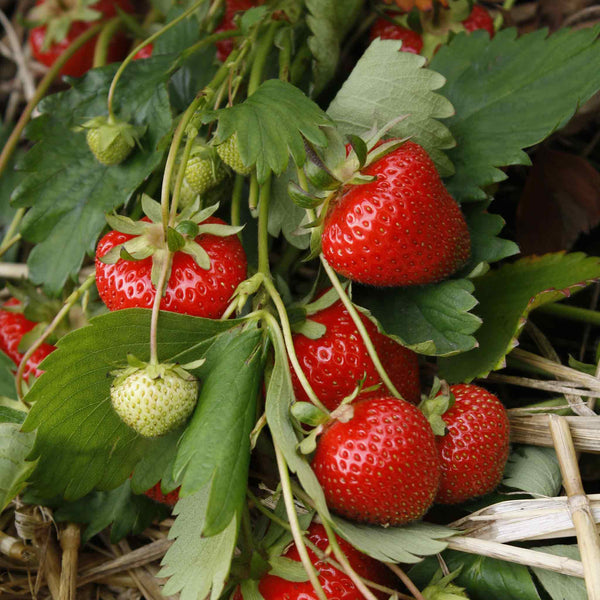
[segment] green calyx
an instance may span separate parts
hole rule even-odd
[[[448,383],[440,380],[436,376],[431,390],[428,396],[424,395],[419,407],[428,420],[433,431],[436,436],[443,436],[447,433],[446,426],[443,416],[451,407],[456,400],[450,391]]]
[[[469,598],[465,591],[465,589],[454,584],[453,581],[459,574],[461,570],[460,568],[444,577],[440,569],[434,576],[429,584],[421,593],[425,600],[464,600]]]
[[[54,43],[59,43],[65,39],[73,23],[77,21],[90,22],[99,20],[103,17],[102,12],[89,8],[99,0],[45,0],[44,2],[35,6],[27,15],[26,24],[32,27],[46,25],[46,30],[42,47],[42,51],[47,51]]]
[[[235,172],[243,176],[247,176],[254,170],[254,165],[249,166],[243,163],[240,153],[237,131],[221,144],[216,145],[216,150],[221,160]]]
[[[146,127],[135,126],[116,118],[108,116],[100,116],[92,119],[83,124],[80,128],[87,130],[86,138],[88,145],[98,162],[106,166],[114,166],[123,162],[129,155],[134,147],[145,132]]]

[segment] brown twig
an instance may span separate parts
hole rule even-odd
[[[419,589],[415,585],[405,572],[397,565],[393,563],[385,562],[386,566],[403,582],[406,587],[413,595],[416,600],[425,600]]]
[[[62,566],[60,580],[60,600],[76,600],[76,589],[80,539],[80,527],[78,524],[68,523],[61,533],[60,540],[61,547],[63,552],[62,557]]]

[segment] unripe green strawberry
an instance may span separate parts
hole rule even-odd
[[[146,365],[142,367],[125,369],[115,380],[110,392],[113,407],[124,422],[144,437],[154,437],[166,434],[180,425],[189,417],[195,406],[198,394],[198,382],[188,373],[180,367],[173,365]]]
[[[222,168],[222,164],[214,154],[214,149],[210,154],[206,153],[200,153],[192,155],[188,160],[185,171],[185,180],[195,194],[202,194],[214,187],[224,179],[226,171]]]
[[[216,146],[216,150],[223,162],[229,166],[234,171],[239,174],[246,176],[252,172],[254,166],[247,166],[243,163],[240,155],[238,137],[237,132],[222,143]]]

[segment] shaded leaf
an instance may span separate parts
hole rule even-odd
[[[506,179],[506,174],[497,167],[515,164],[529,164],[529,159],[522,149],[538,143],[567,122],[579,106],[600,88],[600,75],[597,58],[599,50],[598,28],[574,30],[563,29],[548,37],[544,29],[518,37],[515,29],[500,30],[492,39],[483,31],[457,35],[433,57],[430,68],[448,79],[442,93],[454,106],[457,114],[446,122],[458,144],[447,153],[457,172],[447,183],[449,191],[459,202],[485,199],[486,195],[481,188]]]
[[[372,288],[357,286],[353,287],[353,297],[357,304],[366,308],[381,325],[386,333],[419,353],[442,356],[466,351],[477,346],[473,334],[481,324],[480,318],[470,312],[477,303],[472,294],[474,287],[469,280],[449,280],[441,283],[425,286],[386,289],[384,293],[374,293]]]
[[[27,480],[36,465],[25,460],[32,449],[35,437],[35,433],[24,433],[20,431],[20,424],[11,422],[2,422],[0,426],[0,512],[4,509],[24,487]]]
[[[403,115],[407,117],[390,129],[386,137],[409,137],[425,148],[444,177],[454,172],[452,166],[442,151],[454,146],[454,141],[448,127],[435,119],[451,117],[454,113],[453,107],[445,97],[435,92],[444,85],[445,79],[434,71],[424,68],[425,57],[398,51],[401,43],[396,40],[376,40],[371,43],[330,105],[327,112],[336,122],[342,134],[364,134],[374,126],[381,127]]]
[[[502,483],[509,487],[518,489],[533,494],[551,497],[556,496],[562,487],[562,478],[555,450],[551,448],[545,448],[534,446],[519,446],[511,452],[506,466]]]
[[[540,582],[553,600],[587,600],[588,596],[584,579],[565,575],[544,569],[536,568],[532,568],[533,571]],[[539,547],[537,550],[577,560],[581,560],[578,546],[558,545],[553,546]]]
[[[489,273],[475,280],[475,296],[479,303],[473,312],[484,321],[477,334],[478,347],[457,356],[439,359],[440,376],[452,382],[469,381],[476,377],[483,377],[493,370],[501,368],[505,365],[505,356],[518,344],[517,339],[530,311],[540,305],[560,300],[600,278],[600,260],[580,253],[566,254],[558,253],[537,257],[527,257]]]

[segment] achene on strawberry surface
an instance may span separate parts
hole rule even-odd
[[[364,398],[385,393],[385,388],[373,362],[370,358],[354,322],[341,301],[336,301],[334,304],[310,316],[311,320],[324,325],[327,329],[324,335],[316,339],[311,339],[300,333],[293,334],[294,347],[301,367],[315,393],[327,409],[334,410],[346,396],[349,396],[364,378],[362,388],[369,388],[380,384],[377,389],[361,392],[358,398]],[[362,314],[361,319],[373,343],[384,368],[394,385],[405,399],[415,404],[419,402],[420,390],[418,358],[416,354],[378,331],[376,325]],[[308,402],[309,400],[294,370],[290,369],[296,400]]]
[[[325,218],[322,239],[323,254],[331,266],[339,273],[356,282],[377,286],[405,286],[435,283],[448,277],[460,268],[470,256],[470,236],[466,222],[458,205],[444,186],[432,160],[424,149],[413,141],[407,141],[398,148],[380,158],[361,171],[363,175],[375,176],[377,180],[359,185],[347,184],[334,199]]]
[[[324,492],[329,507],[337,513],[354,521],[393,526],[401,525],[421,518],[432,505],[439,486],[441,474],[434,433],[423,413],[413,404],[388,396],[360,400],[351,406],[354,412],[352,418],[346,422],[334,421],[327,425],[318,439],[312,466]]]

